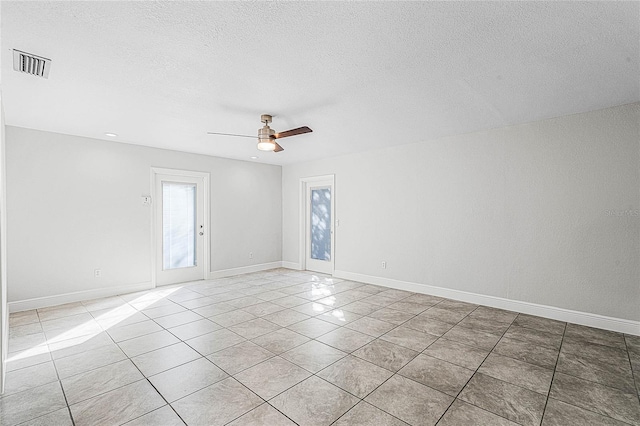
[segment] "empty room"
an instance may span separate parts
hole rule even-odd
[[[535,426],[640,426],[640,1],[492,1],[304,1],[1,1],[0,6],[0,424],[4,426],[228,425],[303,426]]]

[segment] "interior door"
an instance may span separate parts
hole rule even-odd
[[[205,233],[205,214],[204,177],[155,174],[155,193],[156,251],[156,285],[165,285],[204,279],[205,275],[204,249]]]
[[[306,189],[306,209],[305,244],[306,248],[305,265],[307,270],[329,274],[333,274],[333,185],[332,180],[307,182]]]

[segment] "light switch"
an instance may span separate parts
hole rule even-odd
[[[151,196],[142,196],[142,204],[145,205],[150,205],[152,201],[152,200]]]

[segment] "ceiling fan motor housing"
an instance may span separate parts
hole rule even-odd
[[[274,135],[275,135],[275,131],[272,129],[267,125],[264,126],[258,130],[258,137],[260,140],[270,141],[272,140]]]

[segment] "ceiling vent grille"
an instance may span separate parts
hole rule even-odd
[[[24,52],[14,49],[13,52],[13,66],[14,70],[41,77],[48,78],[51,62],[51,60],[43,57]]]

